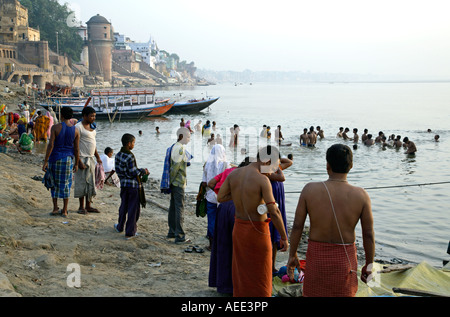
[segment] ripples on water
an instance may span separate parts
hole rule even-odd
[[[236,153],[227,148],[228,159],[238,164],[244,158],[239,149],[245,145],[245,132],[251,131],[251,140],[255,140],[254,134],[259,132],[263,124],[271,125],[273,135],[277,125],[281,125],[286,142],[292,142],[294,146],[280,148],[283,155],[293,153],[294,165],[285,171],[286,179],[285,185],[287,205],[288,223],[292,223],[300,192],[305,184],[311,181],[321,181],[327,179],[325,155],[327,148],[333,144],[344,141],[335,137],[339,127],[358,128],[360,137],[366,127],[375,137],[381,129],[387,136],[393,133],[408,137],[417,145],[418,153],[414,158],[407,157],[403,150],[381,149],[378,145],[367,147],[360,145],[354,152],[354,167],[348,177],[352,184],[366,188],[398,185],[399,187],[387,189],[368,189],[372,202],[376,240],[376,258],[385,260],[400,259],[417,263],[424,261],[441,267],[450,237],[450,200],[449,196],[450,184],[427,186],[401,187],[407,185],[450,181],[450,148],[448,124],[450,117],[450,84],[289,84],[256,84],[239,86],[227,85],[200,87],[182,91],[187,96],[200,97],[204,93],[222,98],[207,111],[196,115],[177,115],[137,122],[116,122],[111,125],[105,122],[99,122],[97,140],[99,152],[109,145],[117,153],[120,149],[120,138],[125,133],[131,133],[137,136],[135,152],[139,166],[148,167],[153,177],[160,179],[166,150],[175,140],[175,132],[182,117],[193,126],[200,120],[217,121],[218,132],[224,139],[224,144],[228,144],[229,128],[237,123],[242,129],[241,142]],[[208,154],[207,142],[195,133],[189,146],[196,159],[188,171],[188,192],[196,192],[202,176],[202,166]],[[324,129],[326,138],[318,143],[315,150],[298,146],[298,139],[303,129],[319,125]],[[437,144],[433,139],[435,132],[441,135],[441,141]],[[158,136],[154,133],[157,125],[163,133]],[[362,246],[359,226],[357,230],[358,240]],[[174,91],[164,91],[161,95],[171,95]],[[139,129],[143,131],[143,137],[138,137]],[[430,127],[434,133],[425,132]]]

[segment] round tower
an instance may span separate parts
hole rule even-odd
[[[92,17],[87,23],[88,39],[89,63],[89,71],[91,76],[103,76],[105,82],[111,82],[112,78],[111,72],[112,68],[112,52],[113,46],[112,27],[110,22],[104,17],[98,14]]]

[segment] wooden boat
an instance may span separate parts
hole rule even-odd
[[[68,86],[58,85],[59,84],[54,84],[47,82],[46,81],[45,88],[45,92],[51,95],[60,95],[69,96],[72,92],[72,88]]]
[[[169,111],[170,111],[174,104],[175,103],[170,103],[172,104],[162,104],[154,107],[153,110],[147,117],[156,117],[161,116],[165,114]]]
[[[168,113],[169,114],[196,113],[201,111],[207,108],[214,103],[219,100],[220,96],[216,98],[205,98],[198,100],[197,99],[186,101],[188,102],[175,102],[174,106],[172,108]]]
[[[168,104],[166,100],[157,102],[155,99],[155,90],[139,89],[120,89],[116,90],[92,90],[90,98],[57,98],[51,99],[46,103],[42,103],[41,106],[47,109],[50,107],[72,107],[75,117],[80,117],[83,109],[88,106],[96,109],[96,120],[102,120],[106,119],[111,122],[117,119],[142,119],[151,116],[160,116],[168,112],[173,106],[173,104]]]

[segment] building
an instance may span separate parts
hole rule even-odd
[[[105,82],[112,82],[112,51],[114,43],[112,24],[104,17],[98,14],[92,17],[87,23],[88,44],[89,60],[89,72],[91,76],[102,76]]]
[[[150,67],[155,68],[155,65],[158,61],[159,50],[157,45],[155,41],[151,38],[148,42],[139,43],[133,42],[127,42],[127,45],[134,51],[140,53],[142,57],[142,61],[150,66]]]
[[[125,49],[123,50],[119,50],[115,49],[114,51],[113,49],[113,60],[118,67],[126,70],[127,74],[126,75],[139,72],[140,68],[140,63],[142,60],[142,58],[140,54],[134,51]],[[124,73],[119,70],[121,69],[115,69],[120,73]]]
[[[7,43],[16,43],[22,41],[40,41],[40,31],[30,27],[28,23],[28,9],[21,5],[18,0],[0,0],[0,42]]]
[[[88,40],[88,34],[87,27],[82,25],[81,25],[77,27],[77,31],[78,35],[82,38],[84,42],[87,42]]]
[[[118,33],[114,33],[114,41],[115,39],[114,46],[115,50],[131,50],[131,48],[129,44],[131,42],[130,38],[125,36],[125,35]]]
[[[83,47],[82,51],[80,55],[80,64],[85,66],[88,67],[89,63],[88,44],[88,33],[87,28],[88,27],[81,25],[77,27],[77,32],[79,36],[83,39]]]

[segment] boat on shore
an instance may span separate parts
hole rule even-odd
[[[189,100],[185,102],[180,101],[175,103],[171,109],[168,113],[169,114],[173,114],[194,113],[198,113],[212,105],[214,103],[218,101],[220,97],[216,97],[218,98],[209,98],[195,99]]]
[[[118,89],[116,90],[92,90],[90,96],[77,98],[71,97],[56,97],[48,98],[46,102],[40,104],[43,108],[47,109],[51,107],[57,109],[61,107],[71,107],[74,113],[74,117],[80,117],[83,109],[90,106],[96,110],[96,120],[108,120],[112,122],[116,119],[141,119],[149,117],[154,117],[161,116],[170,111],[174,104],[166,100],[155,100],[155,90],[141,89]]]

